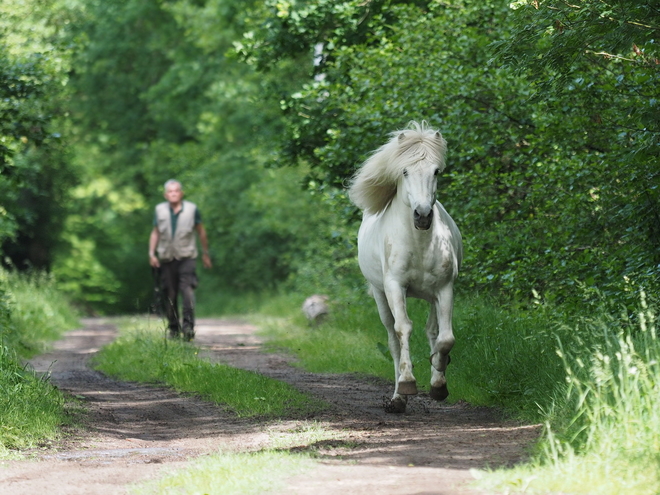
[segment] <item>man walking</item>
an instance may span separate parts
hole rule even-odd
[[[183,336],[184,340],[189,341],[194,338],[194,308],[195,304],[194,291],[198,283],[196,271],[197,246],[195,232],[197,233],[202,249],[202,260],[205,268],[211,268],[212,264],[209,256],[207,236],[199,211],[194,203],[183,200],[184,193],[180,182],[168,179],[164,186],[164,196],[166,201],[156,206],[152,232],[149,241],[149,255],[150,265],[155,268],[160,268],[161,282],[165,292],[166,313],[171,337]],[[183,300],[182,308],[183,318],[179,322],[178,297],[180,292]]]

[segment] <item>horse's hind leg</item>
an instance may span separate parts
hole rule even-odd
[[[444,400],[449,394],[447,387],[447,383],[445,372],[450,359],[449,353],[453,346],[455,341],[453,334],[452,324],[453,302],[453,287],[450,285],[442,290],[437,299],[431,303],[429,318],[427,322],[426,330],[431,349],[431,359],[432,371],[430,396],[436,400]]]
[[[372,287],[373,295],[377,305],[381,321],[386,328],[388,333],[388,345],[393,359],[395,372],[395,391],[390,404],[386,409],[389,412],[401,413],[405,412],[407,401],[407,395],[401,395],[398,391],[399,385],[399,365],[401,353],[401,349],[399,340],[394,329],[394,324],[395,320],[384,292]]]

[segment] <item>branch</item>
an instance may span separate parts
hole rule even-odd
[[[635,60],[617,55],[611,54],[607,52],[597,52],[590,50],[585,50],[585,53],[588,53],[609,58],[621,60],[631,62],[635,62]]]

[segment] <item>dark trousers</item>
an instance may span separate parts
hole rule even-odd
[[[194,335],[194,326],[195,322],[194,315],[195,300],[194,291],[198,283],[196,272],[196,260],[188,258],[169,262],[160,263],[161,281],[164,291],[164,302],[166,315],[168,320],[170,335],[176,337],[182,332],[185,339],[192,339]],[[179,321],[178,300],[179,292],[182,297],[182,322]]]

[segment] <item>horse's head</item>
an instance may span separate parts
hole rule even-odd
[[[414,227],[419,230],[428,230],[432,224],[433,216],[433,207],[436,201],[437,177],[439,170],[437,166],[426,163],[419,163],[412,167],[404,168],[399,188],[399,192],[404,203],[411,208],[413,216]]]
[[[349,197],[354,204],[369,214],[376,214],[386,209],[395,197],[401,198],[406,205],[412,208],[414,224],[417,229],[428,230],[431,226],[437,185],[436,175],[444,169],[445,163],[446,142],[438,131],[427,128],[425,123],[411,122],[411,129],[393,133],[390,141],[375,151],[354,176],[348,191]]]
[[[398,187],[399,193],[403,202],[412,209],[414,227],[419,230],[427,230],[431,227],[433,219],[433,209],[436,200],[437,182],[437,175],[444,166],[444,162],[437,160],[435,153],[429,153],[425,142],[420,142],[420,146],[415,152],[418,156],[418,160],[403,168]],[[438,132],[434,138],[443,140]],[[405,139],[403,132],[399,139]]]

